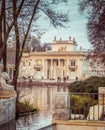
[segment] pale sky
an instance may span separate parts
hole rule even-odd
[[[50,44],[53,40],[56,35],[56,37],[59,41],[60,38],[62,38],[62,40],[66,40],[70,38],[69,37],[70,35],[73,39],[74,37],[78,45],[78,48],[82,46],[82,48],[86,49],[90,49],[90,44],[88,40],[87,35],[86,23],[87,21],[86,16],[82,15],[79,13],[79,9],[77,8],[79,8],[77,4],[78,0],[69,0],[70,2],[68,3],[71,3],[65,6],[65,7],[61,5],[60,6],[61,9],[64,10],[67,8],[71,9],[70,10],[70,21],[68,25],[67,23],[68,28],[57,28],[57,29],[53,27],[52,26],[50,23],[46,22],[42,21],[44,22],[41,22],[41,23],[47,30],[43,36],[42,35],[41,42],[44,43],[49,43],[50,41]]]

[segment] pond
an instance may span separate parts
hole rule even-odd
[[[18,120],[14,121],[16,120],[14,120],[2,125],[0,125],[0,130],[38,130],[42,128],[52,124],[51,121],[52,123],[52,114],[47,112],[38,112],[36,113],[31,115],[23,116],[19,117]]]
[[[44,127],[52,124],[51,121],[52,121],[52,117],[51,113],[43,112],[37,112],[37,113],[30,115],[20,117],[16,122],[16,130],[36,130],[40,129]]]

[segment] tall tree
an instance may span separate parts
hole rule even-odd
[[[6,31],[6,9],[5,8],[6,4],[5,0],[2,2],[2,10],[4,10],[2,14],[3,18],[2,16],[3,20],[3,31],[4,33],[3,40],[4,42]],[[7,46],[5,44],[5,48],[3,54],[3,71],[6,71],[6,63],[7,59],[6,61],[7,57]]]
[[[69,21],[68,19],[68,15],[57,11],[56,8],[59,4],[59,2],[65,2],[65,0],[50,0],[52,1],[45,0],[47,1],[41,0],[36,0],[28,1],[30,0],[25,0],[21,11],[19,15],[18,16],[17,10],[18,10],[17,5],[17,1],[15,0],[13,0],[13,18],[15,22],[14,27],[16,42],[16,53],[15,68],[13,80],[13,84],[14,84],[16,90],[17,81],[19,70],[20,61],[22,56],[23,52],[26,42],[29,32],[31,28],[32,23],[34,20],[34,25],[37,19],[38,21],[38,18],[42,15],[40,15],[42,11],[47,17],[48,17],[50,21],[54,26],[55,27],[59,26],[63,26],[64,28],[64,23]],[[20,43],[20,41],[21,37],[22,39]],[[18,20],[17,18],[18,17]]]
[[[88,35],[90,42],[93,48],[93,50],[89,53],[89,57],[95,60],[100,60],[100,62],[105,64],[105,0],[88,0],[82,1],[84,0],[79,0],[80,10],[81,12],[85,12],[86,11],[88,15],[88,24],[87,22]]]
[[[15,23],[15,22],[12,16],[13,12],[12,9],[13,11],[13,4],[11,0],[1,0],[0,3],[0,61],[3,59],[5,65],[3,66],[5,66],[4,69],[6,72],[6,46],[9,35]],[[20,15],[20,12],[24,2],[24,0],[21,0],[19,4],[18,5],[17,13],[18,13],[17,17],[16,18],[17,20],[19,13]]]
[[[0,42],[0,62],[4,56],[4,61],[6,64],[6,49],[7,41],[10,35],[11,34],[15,34],[16,52],[14,75],[13,79],[13,83],[16,89],[18,73],[19,73],[19,68],[20,62],[23,52],[27,38],[28,35],[31,28],[32,23],[34,20],[34,22],[33,26],[35,24],[36,20],[42,16],[41,13],[43,13],[43,15],[46,15],[50,21],[54,26],[55,27],[59,26],[63,26],[64,27],[65,22],[68,22],[68,14],[66,14],[57,10],[58,5],[63,2],[64,3],[68,1],[66,0],[50,0],[52,1],[46,0],[30,0],[32,1],[26,0],[1,0],[0,3]],[[22,40],[19,39],[23,38],[22,39]],[[6,70],[6,65],[5,68]]]

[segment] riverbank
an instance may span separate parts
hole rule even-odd
[[[33,105],[32,105],[27,101],[23,101],[25,102],[16,102],[16,118],[17,118],[21,116],[30,115],[28,114],[33,114],[39,110],[35,108],[34,109]]]

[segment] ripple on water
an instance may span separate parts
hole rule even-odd
[[[16,130],[37,130],[46,126],[50,125],[52,120],[52,116],[51,113],[46,113],[42,112],[40,113],[36,113],[32,115],[24,116],[19,118],[16,122]]]

